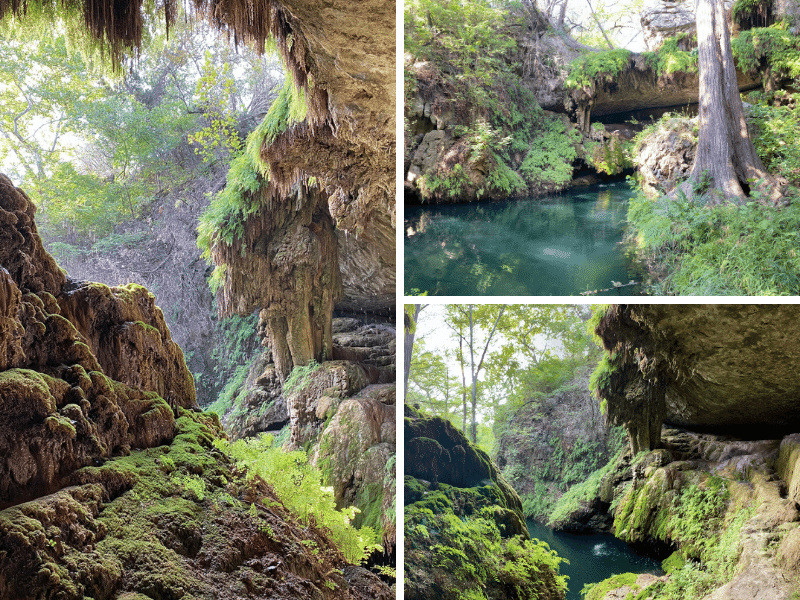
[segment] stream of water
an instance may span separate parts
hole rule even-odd
[[[615,574],[630,572],[637,573],[652,573],[663,576],[660,562],[651,558],[640,556],[632,552],[624,542],[608,534],[578,535],[554,531],[532,520],[528,520],[527,524],[531,537],[547,542],[552,550],[556,550],[558,555],[569,560],[570,564],[561,563],[560,574],[569,576],[566,600],[581,600],[580,592],[585,584],[599,582]]]
[[[597,295],[631,295],[639,293],[639,286],[615,288],[613,282],[641,281],[641,267],[635,263],[621,243],[625,227],[628,202],[633,193],[625,181],[574,189],[567,193],[544,198],[436,206],[405,207],[405,293],[427,292],[431,295],[577,295],[586,290],[608,290]]]

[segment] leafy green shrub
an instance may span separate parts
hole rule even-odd
[[[568,74],[564,84],[567,89],[581,88],[593,85],[598,78],[612,78],[616,76],[629,66],[630,62],[631,52],[625,49],[615,49],[596,52],[587,52],[570,63],[568,67]]]
[[[709,533],[717,531],[720,527],[730,495],[725,480],[719,477],[713,476],[708,478],[703,486],[692,485],[682,491],[675,501],[671,519],[667,529],[671,539],[680,543],[685,556],[705,558],[717,542]]]
[[[566,590],[566,578],[558,574],[561,558],[545,543],[538,540],[523,540],[518,537],[503,538],[495,519],[495,510],[501,510],[490,497],[492,488],[453,488],[442,486],[435,492],[429,493],[424,501],[413,503],[405,507],[406,561],[410,563],[426,560],[435,567],[437,581],[447,593],[447,597],[468,597],[461,593],[465,590],[482,590],[489,579],[496,581],[505,589],[516,589],[516,597],[525,598],[538,597],[544,587],[554,592]],[[461,505],[467,501],[475,510],[471,515],[460,517],[453,512],[454,503]],[[459,595],[454,595],[452,588],[458,589]]]
[[[566,127],[563,121],[558,118],[543,118],[541,127],[536,138],[535,144],[531,145],[519,169],[520,174],[530,184],[536,186],[550,186],[561,187],[572,179],[573,172],[572,163],[577,157],[577,146],[580,142],[580,133],[575,129]]]
[[[474,88],[472,93],[481,94],[483,85],[490,83],[497,70],[510,70],[505,58],[517,43],[505,30],[507,23],[507,13],[505,9],[480,0],[447,1],[429,0],[416,0],[405,3],[404,20],[405,50],[421,60],[428,60],[454,67],[460,72],[459,77],[465,84],[464,88],[469,94],[469,88]]]
[[[688,40],[696,46],[696,40],[690,38],[689,34],[680,34],[674,37],[666,39],[657,52],[644,52],[645,62],[655,70],[658,76],[670,75],[678,72],[697,73],[699,64],[697,50],[688,51],[681,49],[680,45],[685,45]]]
[[[800,137],[800,94],[783,94],[779,99],[789,103],[775,106],[770,102],[774,97],[768,94],[764,95],[751,94],[747,99],[755,102],[748,107],[748,120],[750,127],[751,138],[759,156],[769,171],[787,178],[792,185],[800,185],[800,146],[797,142]]]
[[[662,196],[653,200],[641,195],[633,197],[629,203],[628,220],[633,230],[637,247],[652,260],[656,261],[673,271],[652,287],[651,292],[685,295],[795,295],[800,287],[800,205],[796,202],[779,210],[754,201],[739,205],[706,206],[679,193],[675,199]]]
[[[229,455],[248,470],[248,477],[259,476],[270,484],[283,504],[307,526],[313,525],[329,529],[332,538],[350,563],[358,564],[366,560],[373,551],[381,548],[377,541],[377,536],[373,528],[365,526],[356,530],[350,523],[359,509],[351,506],[337,511],[332,489],[322,486],[321,472],[309,462],[306,453],[301,450],[286,452],[273,444],[273,437],[267,433],[257,437],[230,443],[223,440],[215,440],[215,446]]]
[[[791,32],[787,22],[779,22],[769,27],[753,29],[741,32],[738,36],[731,39],[731,46],[734,58],[739,69],[749,74],[760,74],[767,66],[774,72],[768,74],[774,80],[776,76],[793,77],[800,77],[800,38]]]

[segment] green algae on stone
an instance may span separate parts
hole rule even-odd
[[[0,579],[9,598],[13,600],[40,595],[67,600],[109,600],[116,598],[160,600],[230,598],[248,595],[248,581],[257,581],[264,593],[288,597],[314,597],[334,599],[330,585],[340,590],[349,587],[339,569],[343,564],[340,552],[313,526],[301,531],[290,523],[289,515],[262,480],[248,480],[211,443],[222,433],[215,415],[200,415],[182,410],[176,424],[177,434],[169,445],[141,450],[77,471],[72,478],[75,486],[0,513]],[[186,496],[182,481],[201,480],[205,489],[204,498]],[[314,543],[315,554],[294,541],[301,537]],[[173,477],[165,476],[162,467],[168,460],[173,467]],[[278,567],[273,577],[265,576],[270,565]],[[256,518],[249,514],[248,506],[256,507]],[[235,498],[248,498],[247,504]]]
[[[594,584],[588,592],[584,596],[584,600],[602,600],[608,592],[615,590],[624,586],[628,586],[632,588],[634,592],[638,592],[639,588],[636,584],[637,574],[633,573],[626,573],[614,575],[598,583]]]

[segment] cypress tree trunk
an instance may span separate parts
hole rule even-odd
[[[699,138],[696,156],[690,177],[679,189],[689,196],[696,190],[705,193],[712,190],[707,199],[714,204],[726,201],[744,202],[751,187],[757,184],[763,196],[761,201],[776,204],[781,198],[784,181],[769,174],[757,154],[748,132],[738,88],[728,29],[722,0],[698,0],[696,20],[697,26],[700,84]]]

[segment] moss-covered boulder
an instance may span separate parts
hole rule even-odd
[[[563,599],[566,586],[564,578],[558,575],[558,566],[561,560],[546,544],[529,538],[518,496],[503,478],[484,452],[476,448],[447,421],[437,417],[428,417],[409,406],[405,410],[406,471],[404,481],[405,511],[405,599],[415,600],[433,597],[448,600],[467,598],[496,599]],[[424,466],[425,454],[433,467]]]
[[[404,405],[405,414],[404,425],[404,437],[406,449],[405,473],[418,479],[465,488],[487,485],[497,486],[507,508],[521,512],[521,502],[518,495],[502,476],[496,466],[485,452],[470,443],[463,434],[449,422],[440,418],[427,416],[408,405]]]
[[[366,525],[374,528],[381,535],[386,553],[392,553],[396,542],[396,482],[395,465],[396,459],[395,388],[393,384],[369,386],[353,397],[342,400],[335,409],[331,408],[327,423],[320,436],[311,459],[321,469],[325,484],[332,486],[338,506],[356,506],[360,511],[353,523],[359,527]]]
[[[67,279],[43,248],[33,218],[35,210],[28,197],[4,176],[0,176],[0,211],[4,224],[0,249],[0,377],[0,505],[22,501],[58,489],[71,472],[93,462],[128,453],[130,449],[156,446],[172,440],[176,408],[196,406],[194,384],[180,350],[171,340],[161,312],[149,291],[137,286],[110,288],[96,284],[77,284]]]
[[[109,600],[113,598],[167,600],[182,598],[229,600],[247,597],[388,600],[395,595],[375,576],[365,570],[346,564],[340,551],[321,528],[300,526],[264,480],[249,478],[211,443],[222,434],[216,415],[202,415],[181,409],[174,439],[168,444],[145,450],[76,471],[70,479],[73,486],[0,512],[0,596],[9,600],[48,598]]]

